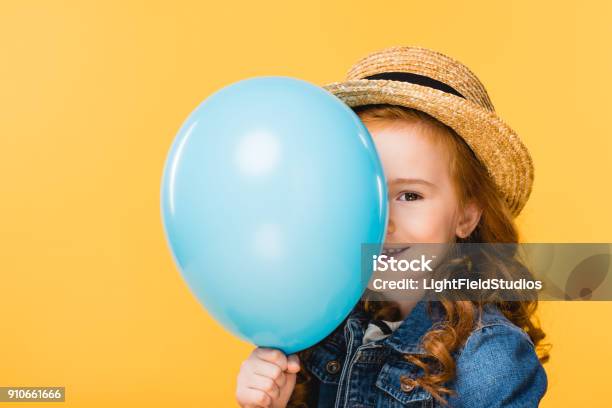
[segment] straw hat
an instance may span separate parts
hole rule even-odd
[[[392,104],[416,109],[427,113],[453,129],[464,139],[487,169],[494,182],[501,192],[514,216],[520,213],[530,195],[534,174],[533,164],[528,150],[513,130],[497,116],[492,103],[482,83],[465,65],[443,54],[421,47],[392,47],[371,54],[360,60],[349,70],[346,81],[329,84],[324,87],[351,107],[373,104]]]

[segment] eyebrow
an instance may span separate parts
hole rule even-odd
[[[397,178],[392,180],[387,184],[391,185],[402,184],[420,184],[427,185],[433,187],[435,187],[435,185],[427,180],[415,178]]]

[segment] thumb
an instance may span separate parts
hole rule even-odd
[[[292,394],[296,383],[296,379],[297,375],[294,373],[287,373],[286,376],[286,381],[284,385],[281,389],[278,399],[273,403],[272,408],[285,408],[290,400]]]
[[[300,371],[300,361],[297,355],[298,354],[293,354],[289,356],[288,355],[287,366],[287,370],[285,370],[289,373],[296,373]]]

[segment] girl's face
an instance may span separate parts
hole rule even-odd
[[[430,133],[435,130],[421,124],[401,121],[383,121],[365,122],[372,136],[382,162],[388,185],[389,199],[389,220],[385,244],[424,243],[453,243],[457,237],[467,237],[477,225],[481,214],[477,206],[470,204],[461,209],[450,172],[450,159],[448,151],[443,144],[436,143],[437,137]]]

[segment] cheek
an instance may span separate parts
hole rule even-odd
[[[450,242],[454,236],[454,219],[452,213],[433,205],[417,207],[416,205],[411,208],[406,207],[397,209],[394,221],[398,230],[398,238],[406,242],[425,243],[443,243]]]

